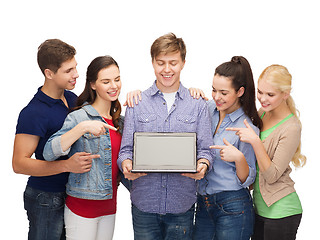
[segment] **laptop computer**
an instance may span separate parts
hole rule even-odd
[[[164,133],[142,132],[136,132],[134,135],[133,167],[132,172],[182,172],[196,173],[196,133]]]

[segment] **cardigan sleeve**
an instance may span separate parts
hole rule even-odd
[[[301,128],[299,124],[295,123],[294,124],[290,124],[281,130],[281,131],[278,135],[278,139],[272,139],[275,141],[271,141],[269,146],[265,146],[267,150],[269,156],[271,160],[271,164],[269,168],[263,172],[261,172],[262,177],[270,184],[276,182],[283,174],[289,166],[290,162],[292,159],[300,143],[301,135]],[[274,152],[272,157],[271,153]]]

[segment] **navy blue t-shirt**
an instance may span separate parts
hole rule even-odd
[[[69,112],[69,108],[73,108],[75,105],[77,97],[74,93],[65,90],[64,95],[67,101],[69,107],[68,109],[61,99],[53,99],[42,92],[40,87],[37,92],[29,103],[20,113],[16,129],[16,134],[26,134],[39,136],[40,138],[38,145],[35,151],[35,158],[43,161],[43,149],[49,137],[56,132],[61,129],[65,119]],[[28,186],[47,192],[61,192],[65,191],[65,186],[68,180],[68,173],[63,173],[55,175],[40,177],[29,176]],[[65,156],[58,159],[59,160],[67,159],[69,157]]]

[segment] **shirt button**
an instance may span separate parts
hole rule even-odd
[[[165,101],[164,103],[163,101],[163,105],[166,105]]]

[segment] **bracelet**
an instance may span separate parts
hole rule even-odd
[[[199,162],[199,164],[205,164],[207,167],[205,175],[207,174],[209,170],[209,166],[208,163],[204,162]]]

